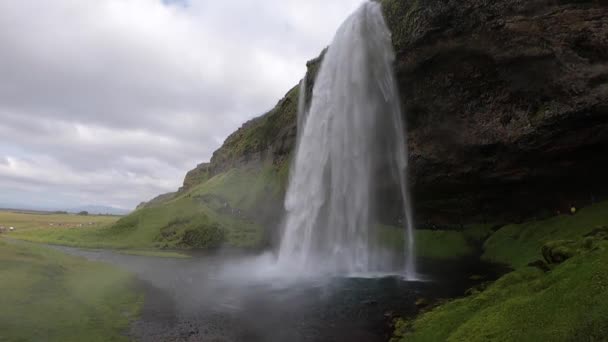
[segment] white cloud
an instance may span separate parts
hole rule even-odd
[[[59,0],[7,0],[0,3],[0,162],[0,201],[52,203],[69,207],[82,202],[130,207],[161,192],[176,189],[188,169],[209,158],[226,136],[243,122],[271,108],[303,76],[306,61],[316,56],[330,41],[339,24],[361,1],[355,0],[326,2],[318,0],[226,1],[97,0],[93,1]]]

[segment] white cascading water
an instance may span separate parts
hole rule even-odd
[[[403,225],[405,225],[405,258],[400,254],[398,267],[411,279],[415,274],[413,226],[406,181],[407,159],[405,132],[399,101],[399,96],[393,71],[394,54],[390,32],[385,24],[380,5],[374,2],[366,2],[342,24],[325,56],[315,82],[309,109],[306,110],[305,85],[306,79],[302,80],[298,118],[298,139],[295,159],[285,202],[286,212],[284,232],[279,252],[279,263],[293,271],[302,273],[319,272],[334,274],[344,274],[394,271],[394,251],[387,251],[376,240],[374,212],[379,205],[376,200],[375,186],[378,181],[379,170],[393,178],[392,184],[398,184]]]

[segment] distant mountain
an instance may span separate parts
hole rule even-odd
[[[87,205],[79,207],[70,209],[69,208],[68,212],[73,213],[78,213],[84,211],[88,212],[90,214],[99,214],[122,215],[130,214],[130,210],[119,208],[107,206],[93,205]]]

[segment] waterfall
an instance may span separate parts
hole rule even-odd
[[[324,272],[335,274],[388,271],[398,267],[410,277],[415,273],[413,225],[406,180],[407,158],[405,131],[401,113],[398,90],[393,72],[394,53],[390,34],[383,17],[380,4],[373,2],[366,2],[340,26],[324,58],[315,82],[308,110],[306,104],[306,78],[301,82],[296,153],[285,201],[286,212],[283,235],[279,251],[279,263],[296,272]],[[404,250],[406,255],[387,249],[377,241],[375,212],[382,205],[376,192],[377,184],[380,180],[391,184],[396,191],[404,229]]]

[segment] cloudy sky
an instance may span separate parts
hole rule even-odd
[[[186,171],[209,158],[227,136],[245,121],[270,109],[304,74],[306,61],[314,57],[330,42],[337,27],[360,4],[362,0],[235,0],[231,1],[201,0],[2,0],[0,6],[0,207],[69,208],[89,204],[130,208],[158,194],[174,190],[180,186]]]

